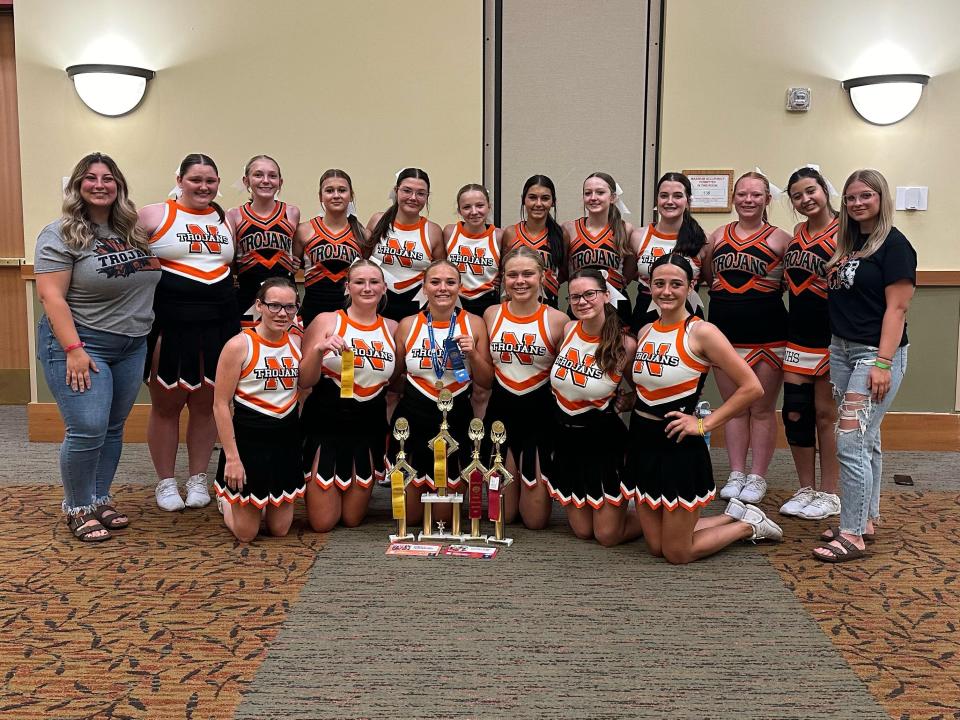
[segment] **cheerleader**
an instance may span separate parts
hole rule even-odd
[[[177,174],[178,199],[145,206],[138,214],[138,225],[149,235],[152,253],[159,258],[163,272],[154,300],[155,321],[148,339],[150,410],[148,425],[148,444],[159,481],[155,492],[158,506],[169,512],[189,507],[203,507],[210,502],[206,473],[218,431],[213,416],[214,375],[222,348],[241,329],[231,269],[234,253],[233,235],[222,208],[215,202],[220,182],[216,165],[207,155],[192,154],[183,159]],[[180,494],[174,474],[179,438],[179,419],[184,407],[190,408],[186,434],[190,476],[186,484],[186,504]]]
[[[566,271],[563,230],[556,219],[556,191],[553,181],[545,175],[533,175],[525,181],[521,197],[521,222],[504,230],[503,245],[505,254],[517,247],[526,246],[536,251],[540,256],[545,269],[542,286],[544,304],[557,308],[561,273]]]
[[[696,291],[706,240],[704,230],[692,216],[689,204],[692,193],[690,181],[683,173],[667,172],[658,181],[656,198],[657,224],[650,223],[645,229],[638,228],[631,234],[629,244],[630,252],[636,259],[638,283],[638,295],[630,328],[635,335],[644,325],[654,322],[658,316],[657,310],[652,300],[650,288],[650,270],[653,262],[664,255],[675,252],[689,258],[694,271],[694,288],[688,299],[688,309],[697,316],[703,317],[702,303]]]
[[[266,280],[257,291],[254,308],[261,321],[254,327],[245,329],[225,345],[217,366],[214,412],[222,448],[214,486],[222,507],[225,524],[240,542],[251,542],[257,535],[263,518],[271,535],[281,537],[287,535],[293,519],[294,502],[305,493],[300,463],[300,434],[297,407],[300,352],[297,336],[287,331],[299,307],[296,287],[289,278],[273,277]]]
[[[235,268],[237,275],[237,298],[242,324],[249,326],[255,324],[251,308],[260,285],[269,277],[284,277],[293,281],[296,269],[293,251],[293,239],[300,217],[299,208],[277,200],[283,181],[279,166],[274,159],[266,155],[257,155],[249,160],[244,169],[243,184],[250,194],[249,202],[227,211],[227,222],[234,229],[236,242]]]
[[[493,376],[487,331],[482,319],[456,307],[462,280],[457,267],[444,258],[432,262],[423,274],[423,287],[427,302],[423,311],[400,321],[396,336],[396,347],[404,353],[400,371],[404,380],[397,379],[403,393],[393,417],[409,420],[410,434],[405,446],[408,460],[418,474],[407,487],[407,513],[409,522],[418,523],[422,516],[421,493],[436,489],[433,476],[434,456],[427,443],[440,431],[441,415],[436,403],[441,389],[450,390],[454,403],[447,417],[450,433],[460,445],[459,450],[448,457],[447,484],[454,491],[461,486],[460,472],[461,458],[469,459],[472,444],[467,435],[468,422],[476,415],[470,401],[474,387],[489,390]],[[453,343],[462,355],[468,378],[458,377],[449,352]],[[441,507],[435,511],[438,520],[448,520],[451,512]],[[391,438],[389,457],[394,458],[399,448],[398,443]]]
[[[709,238],[702,272],[710,287],[709,320],[719,328],[759,378],[764,393],[744,411],[730,420],[724,433],[731,473],[720,495],[725,499],[738,498],[745,502],[758,503],[767,492],[765,476],[774,452],[777,432],[776,403],[782,376],[782,362],[787,333],[787,314],[782,299],[783,255],[790,238],[788,234],[768,223],[766,210],[771,198],[768,180],[759,172],[747,172],[735,182],[733,200],[738,220],[714,231]],[[736,390],[736,384],[721,368],[714,374],[721,396],[727,401]],[[752,467],[749,475],[745,473],[747,449],[752,449]]]
[[[715,489],[709,452],[703,434],[719,427],[744,410],[763,393],[760,382],[722,333],[714,326],[691,314],[685,303],[695,281],[694,267],[687,257],[672,252],[654,261],[650,270],[650,289],[660,314],[657,320],[641,329],[629,379],[636,387],[634,412],[631,419],[626,474],[635,484],[635,501],[650,554],[681,565],[709,555],[742,538],[782,540],[782,531],[758,508],[732,498],[723,514],[700,519],[700,509],[714,499]],[[723,371],[736,388],[719,408],[703,420],[692,415],[711,365]]]
[[[367,512],[375,476],[383,476],[383,460],[388,427],[386,402],[387,388],[397,365],[394,338],[398,323],[377,315],[387,290],[381,267],[369,260],[358,260],[346,270],[347,309],[320,314],[309,326],[304,337],[304,358],[301,368],[301,388],[315,387],[304,404],[301,418],[304,436],[303,459],[307,479],[306,504],[310,525],[317,533],[330,531],[339,523],[353,528],[362,522]],[[343,397],[342,354],[345,349],[353,352],[353,369],[346,386],[352,389],[347,397]]]
[[[328,169],[320,178],[319,191],[322,213],[297,227],[294,243],[294,254],[303,261],[305,291],[301,317],[304,327],[308,326],[319,313],[336,312],[344,307],[344,286],[348,268],[359,259],[370,255],[369,233],[360,223],[353,211],[354,194],[350,177],[344,170]]]
[[[546,480],[550,494],[565,507],[570,528],[581,540],[594,538],[605,547],[639,538],[641,529],[636,513],[628,508],[633,489],[624,485],[621,479],[627,430],[615,411],[615,400],[623,373],[636,348],[636,340],[622,332],[622,324],[612,303],[606,281],[598,270],[589,268],[574,274],[569,283],[569,299],[576,321],[566,323],[563,340],[557,352],[550,379],[555,400],[556,422],[552,476]]]
[[[635,273],[635,260],[629,249],[629,239],[634,230],[633,226],[623,220],[617,205],[619,199],[616,190],[616,182],[608,173],[594,172],[584,181],[583,188],[584,217],[563,224],[567,276],[572,277],[583,269],[594,268],[603,271],[610,288],[616,291],[616,311],[625,324],[631,317],[630,301],[626,296],[626,285]]]
[[[423,273],[433,260],[446,257],[442,231],[439,225],[420,216],[429,199],[430,183],[426,172],[417,168],[406,168],[399,173],[392,193],[393,203],[385,212],[377,213],[368,221],[367,228],[371,232],[372,258],[383,266],[387,285],[387,303],[383,312],[384,316],[396,320],[417,314],[422,304],[417,297],[423,283]]]
[[[785,432],[796,466],[800,488],[780,509],[780,513],[807,519],[822,519],[841,513],[838,494],[839,468],[834,430],[837,414],[830,383],[829,364],[830,325],[827,304],[826,266],[836,249],[837,213],[830,204],[828,186],[821,174],[813,167],[803,167],[794,172],[788,180],[787,191],[795,210],[806,217],[806,221],[797,225],[784,257],[784,273],[789,299],[789,327],[784,359],[784,395],[782,416]],[[816,490],[815,471],[817,444],[820,450],[821,490]]]
[[[551,475],[552,437],[550,426],[544,419],[552,414],[553,402],[549,378],[559,343],[568,318],[561,312],[540,302],[546,272],[541,255],[530,247],[520,246],[505,255],[502,267],[503,284],[507,294],[507,301],[486,311],[484,321],[490,332],[490,351],[495,373],[490,403],[485,414],[488,424],[497,420],[504,422],[506,429],[506,466],[519,482],[512,483],[505,488],[505,520],[511,523],[515,518],[518,510],[525,526],[531,529],[542,529],[549,523],[552,505],[546,482]]]
[[[503,231],[486,221],[490,210],[489,193],[483,185],[469,184],[459,189],[457,197],[457,211],[461,218],[457,223],[446,226],[443,230],[443,240],[447,259],[457,266],[461,274],[462,281],[460,302],[465,311],[482,316],[487,308],[498,304],[500,299],[499,274]]]

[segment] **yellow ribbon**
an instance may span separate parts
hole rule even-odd
[[[391,485],[392,509],[392,515],[394,519],[402,519],[406,517],[405,508],[404,472],[395,469],[390,475]]]
[[[444,496],[447,485],[447,442],[442,438],[437,438],[434,442],[434,472],[433,474],[434,484],[439,494]]]
[[[352,350],[346,349],[341,352],[341,357],[340,398],[345,399],[352,399],[354,396],[354,377],[355,355]]]

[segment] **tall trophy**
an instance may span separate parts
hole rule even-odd
[[[483,421],[475,417],[470,423],[468,433],[474,446],[471,454],[472,460],[464,469],[461,474],[461,478],[467,483],[469,494],[469,516],[471,525],[469,534],[463,535],[463,541],[487,541],[488,537],[481,534],[480,529],[483,510],[483,491],[486,469],[480,462],[480,447],[484,434]]]
[[[397,522],[397,533],[389,536],[391,542],[415,541],[414,535],[408,532],[406,516],[406,487],[416,475],[415,470],[407,461],[404,445],[409,436],[409,424],[406,418],[398,418],[395,423],[392,436],[399,442],[399,450],[390,475],[390,482],[392,502],[392,516]]]
[[[419,540],[462,541],[460,533],[460,508],[464,497],[459,493],[447,494],[447,458],[460,447],[455,439],[450,435],[447,420],[447,414],[453,407],[453,397],[449,390],[441,389],[436,403],[442,415],[439,433],[428,442],[428,446],[433,450],[434,460],[433,478],[436,491],[432,493],[425,493],[420,496],[423,507],[423,530],[419,536]],[[450,532],[446,532],[445,523],[441,521],[437,523],[436,533],[433,529],[432,510],[434,504],[445,504],[452,505],[452,524]]]
[[[513,476],[505,467],[502,460],[501,447],[506,438],[506,432],[504,424],[500,421],[494,421],[491,426],[491,440],[494,446],[494,458],[490,468],[486,473],[488,488],[488,516],[495,524],[495,536],[487,538],[487,542],[500,545],[509,546],[513,545],[513,539],[505,537],[505,503],[503,491],[513,480]]]

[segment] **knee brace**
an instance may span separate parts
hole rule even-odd
[[[789,444],[798,447],[816,447],[816,428],[815,391],[813,383],[800,384],[790,383],[784,383],[784,395],[782,411],[782,416],[786,437]]]

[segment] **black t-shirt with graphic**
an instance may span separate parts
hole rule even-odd
[[[868,236],[862,234],[854,246],[854,252],[840,260],[830,271],[828,277],[828,306],[832,334],[838,337],[861,344],[879,347],[883,317],[887,306],[885,292],[886,286],[905,279],[916,285],[917,253],[905,236],[896,227],[891,229],[885,240],[874,254],[865,258],[856,258],[856,252],[864,246]],[[899,346],[908,344],[906,322]]]

